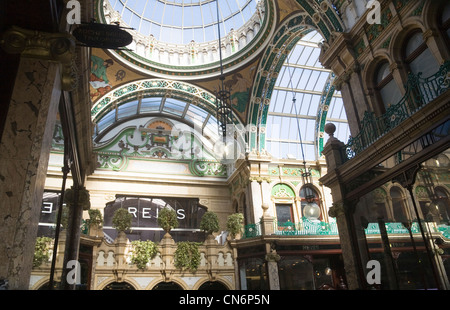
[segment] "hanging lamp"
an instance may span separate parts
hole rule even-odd
[[[303,144],[302,139],[299,122],[299,119],[297,111],[295,94],[294,89],[292,83],[292,76],[290,72],[290,68],[288,66],[290,82],[293,94],[292,103],[295,110],[298,131],[303,162],[303,170],[301,175],[304,186],[302,187],[304,190],[304,196],[307,203],[306,204],[303,209],[303,215],[310,220],[315,221],[319,219],[321,211],[319,205],[315,202],[316,196],[312,187],[312,176],[310,168],[306,166],[306,162],[303,148]]]
[[[227,124],[232,124],[232,118],[231,95],[231,88],[226,88],[224,83],[225,77],[223,73],[223,66],[220,29],[219,8],[218,0],[216,0],[217,17],[218,35],[219,50],[220,68],[220,75],[219,79],[220,81],[218,89],[215,93],[217,106],[217,117],[216,115],[219,131],[219,135],[222,135],[223,141],[226,142],[227,130]]]

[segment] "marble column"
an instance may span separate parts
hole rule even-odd
[[[5,52],[21,56],[12,93],[9,102],[4,102],[10,106],[6,115],[4,130],[0,134],[0,234],[2,238],[0,245],[0,278],[8,280],[8,289],[28,289],[32,266],[39,218],[52,138],[62,90],[73,90],[77,83],[74,61],[75,41],[68,33],[46,33],[14,27],[3,32],[0,38],[0,46]]]
[[[28,289],[34,253],[35,242],[45,180],[52,138],[61,92],[60,66],[56,63],[46,60],[27,58],[21,58],[16,79],[10,102],[4,130],[1,137],[0,146],[0,217],[0,234],[3,240],[0,244],[0,277],[8,280],[8,289]]]

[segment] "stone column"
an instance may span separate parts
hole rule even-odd
[[[323,153],[326,158],[328,173],[321,180],[325,186],[330,187],[334,202],[333,205],[329,210],[329,216],[336,218],[339,234],[342,253],[346,274],[349,289],[360,289],[364,287],[363,268],[361,264],[360,253],[358,242],[358,234],[356,230],[353,214],[355,207],[355,202],[349,202],[344,200],[345,190],[345,184],[341,184],[336,173],[337,168],[345,162],[345,155],[344,144],[333,136],[336,128],[333,124],[327,124],[324,131],[331,135],[324,148]]]
[[[56,64],[46,61],[23,58],[20,63],[5,125],[0,144],[0,202],[0,217],[2,221],[0,225],[0,234],[4,241],[0,246],[0,277],[8,280],[10,289],[27,289],[31,271],[37,227],[40,213],[46,172],[59,99],[61,92],[59,81],[59,68]]]
[[[274,234],[274,217],[269,214],[268,211],[269,207],[267,203],[264,203],[262,206],[263,211],[263,215],[261,218],[261,234],[264,235],[270,235]]]
[[[160,242],[159,248],[160,250],[161,258],[163,262],[163,267],[160,271],[163,277],[165,282],[171,281],[174,271],[175,271],[174,258],[177,245],[169,233],[166,233]]]
[[[277,253],[275,249],[270,244],[266,244],[267,249],[268,253],[266,254],[265,259],[267,262],[268,277],[269,283],[269,289],[272,290],[280,290],[279,276],[278,271],[278,261],[282,258]]]
[[[14,28],[3,33],[0,42],[1,47],[8,53],[20,53],[21,57],[10,101],[4,129],[1,136],[0,148],[0,234],[3,240],[0,244],[0,277],[8,280],[8,289],[28,289],[32,266],[34,250],[49,155],[55,122],[62,89],[64,84],[65,68],[61,63],[67,56],[71,59],[74,45],[65,34],[48,34]]]
[[[329,216],[336,218],[339,234],[341,248],[348,287],[350,290],[365,288],[363,267],[361,264],[361,260],[359,257],[359,251],[356,240],[354,224],[352,220],[352,213],[351,206],[343,202],[333,204],[329,211]]]
[[[117,282],[122,282],[124,277],[126,273],[126,269],[127,264],[126,259],[126,251],[129,241],[125,232],[124,231],[120,231],[117,237],[114,242],[115,246],[115,254],[114,252],[116,266],[114,266],[113,273]]]
[[[254,223],[258,223],[260,220],[263,213],[263,209],[256,207],[262,205],[261,188],[261,183],[257,181],[257,179],[253,177],[249,180],[251,181],[250,186],[251,191],[252,209],[254,218],[253,219]]]

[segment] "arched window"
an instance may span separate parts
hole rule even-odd
[[[442,16],[441,21],[441,28],[444,35],[447,43],[450,49],[450,4],[446,4],[446,6],[444,7]]]
[[[390,70],[388,62],[383,62],[378,68],[376,72],[376,89],[379,93],[385,109],[389,108],[389,106],[397,103],[402,99],[402,95],[398,86],[396,82],[393,77],[392,73]]]
[[[306,217],[307,219],[314,220],[323,220],[323,215],[322,211],[320,198],[316,190],[312,186],[306,185],[301,188],[300,192],[301,204],[301,211],[302,217]]]
[[[395,222],[407,222],[406,203],[404,197],[400,189],[396,187],[392,187],[390,191],[390,195],[392,200],[393,213]]]
[[[404,53],[405,61],[408,65],[411,73],[416,75],[420,72],[422,73],[422,77],[428,77],[436,73],[439,69],[439,65],[436,59],[428,48],[426,42],[424,41],[422,32],[415,32],[410,35],[408,40],[405,45],[405,51]]]
[[[445,223],[446,225],[450,225],[450,206],[448,197],[447,192],[440,188],[436,188],[435,190],[436,198],[437,199],[436,204],[438,208],[439,214],[439,216],[441,223]]]

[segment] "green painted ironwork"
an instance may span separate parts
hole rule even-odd
[[[295,223],[289,221],[285,222],[277,222],[275,232],[276,235],[324,235],[338,235],[337,223],[333,222],[329,223],[321,221],[312,221],[304,217],[303,217],[301,222]]]
[[[360,132],[354,137],[350,138],[346,146],[347,157],[350,159],[357,155],[388,132],[396,127],[419,110],[447,91],[450,87],[450,61],[446,61],[440,68],[437,73],[427,78],[422,78],[422,73],[415,74],[410,74],[406,86],[406,93],[402,99],[396,104],[390,106],[384,115],[376,117],[374,113],[366,111],[362,120]]]
[[[89,235],[90,227],[89,228],[89,223],[84,219],[82,219],[81,222],[82,223],[80,229],[82,234],[87,235]]]
[[[244,230],[243,239],[256,237],[261,236],[260,223],[255,223],[257,224],[248,224],[244,226]]]
[[[321,221],[312,221],[304,217],[300,223],[294,223],[290,221],[284,222],[275,222],[274,234],[281,236],[316,236],[320,235],[333,236],[339,235],[338,230],[337,223],[333,222],[329,223]],[[396,222],[387,222],[385,224],[386,230],[388,234],[409,234],[408,230],[402,223]],[[245,225],[243,238],[251,238],[261,236],[260,223],[252,224]],[[441,233],[445,238],[450,239],[450,226],[444,225],[442,225],[431,227],[432,232],[437,233]],[[369,223],[365,231],[365,235],[375,235],[380,234],[379,223]],[[420,227],[418,222],[413,222],[410,227],[411,233],[415,234],[420,233]],[[423,226],[428,223],[423,222]]]
[[[439,232],[441,232],[444,237],[448,239],[450,239],[450,226],[446,225],[442,224],[444,225],[440,225],[437,227]]]
[[[392,234],[409,234],[408,230],[402,223],[392,222],[387,222],[389,223],[385,223],[385,225],[387,233]],[[377,223],[369,223],[367,229],[366,227],[365,232],[367,235],[380,234],[379,224]],[[411,226],[411,232],[414,233],[420,233],[420,228],[417,222],[413,222]]]

